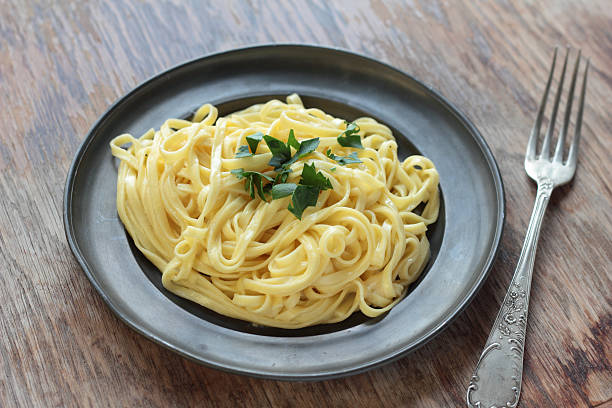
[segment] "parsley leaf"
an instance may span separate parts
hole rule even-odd
[[[339,136],[338,134],[337,140],[340,145],[344,147],[352,147],[356,148],[363,149],[361,142],[361,138],[359,134],[360,128],[354,123],[350,123],[346,122],[347,124],[346,130],[344,130]]]
[[[253,134],[246,137],[246,142],[247,140],[248,145],[243,145],[239,146],[234,158],[240,158],[253,156],[256,152],[259,143],[263,137],[263,133],[258,132]]]
[[[290,160],[285,163],[285,166],[289,166],[295,162],[299,159],[315,151],[319,144],[319,138],[309,139],[304,141],[300,143],[296,141],[298,144],[298,148],[296,153]],[[290,135],[293,134],[291,130]]]
[[[253,177],[253,182],[256,184],[257,192],[259,196],[262,200],[267,201],[267,199],[265,195],[265,191],[264,189],[262,175],[256,175],[254,176]],[[251,191],[251,198],[254,198],[254,195]]]
[[[287,168],[288,167],[299,159],[313,152],[319,146],[319,138],[308,139],[300,143],[295,137],[293,130],[292,128],[289,133],[289,136],[287,144],[280,140],[268,135],[263,136],[273,156],[272,157],[269,163],[272,166],[278,171],[281,167]],[[291,147],[294,147],[297,151],[295,155],[291,156]]]
[[[299,184],[302,185],[312,186],[317,188],[321,190],[326,190],[332,188],[331,182],[327,179],[323,173],[316,171],[314,164],[309,164],[305,163],[304,166],[301,179]]]
[[[229,171],[239,179],[241,179],[245,177],[245,173],[247,173],[243,168],[239,168],[237,169],[233,169]]]
[[[246,140],[250,148],[250,151],[255,155],[258,145],[264,136],[262,132],[257,132],[253,134],[246,137]]]
[[[295,137],[293,129],[290,129],[288,138],[288,142],[287,144],[297,150],[299,150],[300,146],[300,144]]]
[[[296,189],[299,185],[292,183],[283,183],[272,186],[271,191],[272,199],[276,200],[293,194]]]
[[[277,170],[276,169],[277,174],[274,181],[275,184],[284,183],[287,181],[289,174],[293,171],[289,168],[283,167]]]
[[[314,164],[304,164],[304,166],[299,184],[287,183],[275,184],[271,189],[271,194],[273,199],[277,199],[292,195],[291,203],[287,209],[294,214],[300,220],[305,209],[310,206],[315,206],[320,192],[332,188],[331,182],[321,172],[317,172]]]
[[[314,186],[308,185],[300,185],[302,184],[296,186],[292,196],[292,203],[288,206],[288,210],[301,220],[302,215],[307,206],[315,206],[317,202],[320,190],[319,188]]]
[[[291,196],[291,203],[287,208],[300,220],[305,209],[310,206],[315,206],[320,192],[332,188],[332,184],[323,173],[317,171],[314,164],[304,164],[300,181],[298,184],[286,182],[291,172],[290,166],[301,158],[315,151],[319,144],[319,138],[310,139],[300,142],[295,138],[294,129],[290,129],[287,143],[268,135],[264,135],[260,132],[246,137],[248,146],[244,145],[239,147],[235,157],[244,157],[251,156],[255,153],[259,143],[263,138],[273,156],[268,164],[275,168],[276,174],[274,178],[255,171],[246,171],[242,168],[230,170],[239,179],[245,179],[245,189],[253,199],[256,191],[263,201],[267,201],[266,194],[271,195],[275,199]],[[354,128],[358,128],[353,125],[354,129],[343,132],[350,136],[357,132]],[[347,157],[358,160],[355,152]],[[297,152],[292,156],[291,150],[292,146]],[[331,150],[328,150],[328,157],[331,154]],[[269,182],[264,185],[264,180]]]
[[[237,168],[239,169],[234,169],[230,170],[231,173],[235,175],[238,179],[246,178],[251,176],[255,174],[259,175],[263,177],[267,180],[271,181],[274,180],[270,177],[264,174],[254,171],[247,171],[242,168]]]
[[[280,140],[268,135],[264,135],[263,137],[270,150],[273,155],[269,163],[272,166],[276,169],[282,167],[284,163],[291,159],[291,152],[290,147]]]
[[[264,179],[272,183],[274,180],[273,178],[261,173],[254,171],[246,171],[242,168],[230,170],[235,176],[239,179],[245,178],[245,189],[253,199],[254,198],[256,189],[258,194],[262,200],[267,201],[265,194],[266,192],[263,183]]]
[[[252,156],[254,154],[249,151],[249,146],[245,145],[240,145],[242,146],[239,146],[237,151],[235,155],[235,158],[239,158]]]
[[[327,157],[337,162],[341,165],[345,165],[353,163],[362,163],[362,161],[358,158],[357,153],[358,152],[353,152],[351,153],[347,156],[339,156],[332,153],[331,154],[331,149],[328,149],[326,153]]]

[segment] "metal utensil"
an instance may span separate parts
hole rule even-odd
[[[584,106],[589,59],[585,66],[574,135],[566,160],[564,160],[564,147],[569,125],[576,81],[581,58],[580,50],[577,56],[569,90],[564,118],[554,154],[551,158],[550,147],[561,97],[570,50],[568,47],[551,116],[542,144],[540,153],[536,155],[536,147],[557,59],[557,49],[555,49],[551,70],[527,147],[525,162],[526,173],[538,184],[537,193],[534,207],[517,267],[494,324],[467,389],[467,405],[471,408],[512,408],[517,406],[521,389],[523,356],[531,281],[538,239],[542,220],[553,189],[570,181],[575,174]]]

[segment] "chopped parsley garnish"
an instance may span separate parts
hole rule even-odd
[[[251,198],[255,198],[255,189],[262,200],[267,201],[265,195],[265,191],[263,183],[264,179],[268,181],[272,182],[274,179],[264,174],[254,171],[246,171],[242,168],[230,170],[235,176],[239,179],[245,178],[245,190],[250,193]]]
[[[272,199],[279,199],[293,194],[297,186],[297,184],[291,183],[280,183],[282,184],[277,184],[272,187],[271,191]]]
[[[284,183],[285,183],[289,175],[292,171],[290,168],[286,167],[279,168],[281,169],[276,170],[277,174],[274,181],[275,184]]]
[[[353,163],[362,163],[362,161],[358,158],[357,153],[358,152],[353,152],[351,153],[347,156],[342,156],[336,155],[331,152],[331,149],[328,149],[326,153],[327,157],[337,162],[341,165],[345,165]]]
[[[299,159],[306,156],[316,150],[319,144],[319,138],[315,138],[306,140],[300,143],[296,141],[294,137],[293,136],[293,141],[295,141],[291,146],[295,146],[297,143],[296,153],[291,159],[284,164],[285,166],[289,166],[295,162]],[[292,143],[293,130],[290,130],[289,143]]]
[[[246,137],[246,140],[250,148],[250,151],[254,154],[255,154],[259,143],[262,139],[264,135],[263,134],[262,132],[257,132],[253,134]]]
[[[239,146],[237,151],[235,155],[235,158],[239,158],[252,156],[254,154],[250,152],[249,148],[250,147],[246,145],[242,145],[240,146]]]
[[[315,206],[320,192],[332,188],[332,184],[323,173],[317,171],[314,164],[305,163],[302,172],[301,178],[298,184],[286,182],[291,171],[290,166],[298,160],[315,151],[319,144],[319,138],[310,139],[300,142],[295,138],[294,129],[290,129],[287,143],[268,135],[258,133],[246,137],[248,145],[240,146],[235,157],[244,157],[253,156],[259,143],[263,138],[273,156],[268,164],[274,167],[276,174],[274,178],[255,171],[246,171],[241,168],[230,171],[239,179],[245,178],[245,189],[253,199],[256,191],[262,200],[267,201],[266,194],[271,195],[272,199],[279,199],[284,197],[291,196],[291,202],[287,209],[300,220],[305,209],[310,206]],[[291,155],[291,148],[296,150],[295,154]],[[264,184],[264,180],[270,183]]]
[[[302,173],[300,183],[298,184],[311,186],[319,188],[321,190],[325,190],[333,188],[331,182],[327,179],[323,173],[317,172],[314,163],[309,165],[310,164],[305,163]]]
[[[253,156],[256,152],[259,143],[262,139],[264,133],[258,132],[253,134],[246,137],[246,142],[247,140],[248,145],[240,145],[235,155],[235,158],[240,158]]]
[[[300,141],[299,143],[295,137],[295,135],[293,129],[290,129],[288,137],[288,141],[287,144],[297,150],[299,150],[300,146]]]
[[[319,194],[321,190],[315,186],[303,185],[297,185],[292,195],[291,205],[288,206],[288,210],[295,215],[295,217],[301,220],[302,215],[305,209],[309,206],[315,206],[317,202]]]
[[[300,143],[295,137],[293,130],[292,128],[289,133],[288,141],[286,144],[280,140],[268,135],[263,136],[264,139],[273,155],[269,163],[272,166],[277,170],[282,167],[287,168],[301,158],[313,152],[319,146],[319,138],[308,139]],[[291,147],[298,151],[296,153],[292,158],[291,151]]]
[[[314,164],[306,164],[304,166],[301,179],[298,185],[293,188],[291,204],[288,206],[288,210],[294,214],[300,220],[305,209],[310,206],[315,206],[320,192],[332,188],[331,182],[321,172],[317,172]],[[277,194],[288,192],[291,187],[284,187]],[[282,196],[290,195],[288,193]]]
[[[272,166],[276,169],[278,169],[283,166],[283,164],[291,159],[291,152],[290,145],[286,144],[282,141],[273,137],[268,135],[264,135],[263,137],[270,150],[272,157],[269,163]]]
[[[363,149],[361,142],[361,138],[359,134],[360,128],[354,123],[350,123],[346,122],[347,126],[345,130],[339,135],[338,134],[337,140],[340,145],[344,147],[352,147],[356,148]]]

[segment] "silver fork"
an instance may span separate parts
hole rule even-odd
[[[563,160],[565,140],[567,135],[581,54],[578,53],[571,81],[563,123],[553,157],[551,157],[550,147],[564,82],[569,53],[568,47],[548,127],[543,140],[540,154],[536,154],[536,147],[557,59],[557,49],[555,49],[552,65],[545,89],[527,147],[525,162],[525,171],[537,184],[537,195],[520,257],[510,286],[506,294],[467,390],[467,405],[471,408],[513,408],[517,406],[521,388],[523,361],[523,356],[531,281],[538,239],[542,220],[553,189],[568,182],[573,178],[576,168],[578,147],[582,122],[589,61],[588,59],[585,66],[574,136],[566,161]]]

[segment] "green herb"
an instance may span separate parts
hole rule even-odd
[[[283,183],[272,186],[271,191],[272,199],[279,199],[293,194],[293,193],[299,185],[292,183]]]
[[[239,146],[237,151],[235,155],[235,158],[239,158],[252,156],[254,154],[250,152],[249,148],[250,147],[246,145],[242,145],[240,146]]]
[[[250,151],[255,155],[258,145],[264,136],[262,132],[257,132],[253,134],[246,137],[246,140],[250,148]]]
[[[304,166],[301,179],[299,184],[311,186],[316,187],[322,190],[332,189],[332,185],[330,181],[326,178],[324,174],[320,172],[317,172],[314,164],[308,165],[310,164],[305,163]]]
[[[250,193],[251,198],[255,198],[255,189],[262,200],[267,201],[265,194],[265,189],[263,183],[264,179],[270,182],[274,182],[274,179],[264,174],[254,171],[245,171],[243,168],[231,170],[231,173],[235,175],[239,180],[245,178],[245,190]]]
[[[314,164],[304,164],[304,166],[299,184],[288,183],[275,185],[272,189],[272,195],[273,199],[280,198],[290,195],[292,196],[291,204],[288,206],[288,210],[301,220],[302,215],[305,209],[310,206],[315,206],[320,192],[332,188],[331,182],[321,172],[317,172]]]
[[[274,181],[274,184],[285,183],[287,180],[289,175],[292,171],[291,169],[286,167],[283,167],[277,170],[277,174]]]
[[[289,166],[295,162],[299,159],[306,156],[316,150],[319,144],[319,138],[309,139],[304,141],[300,143],[296,153],[290,160],[285,163],[285,166]]]
[[[319,138],[308,139],[300,143],[295,137],[293,129],[291,129],[289,133],[288,141],[286,144],[280,140],[268,135],[263,136],[273,156],[269,163],[272,166],[277,170],[282,167],[286,168],[301,158],[313,152],[319,146]],[[291,151],[291,146],[298,151],[296,153],[292,158]]]
[[[297,185],[292,195],[292,203],[288,206],[288,210],[296,216],[296,218],[301,219],[304,210],[309,206],[315,206],[317,202],[320,191],[318,187],[307,185]]]
[[[357,153],[358,152],[353,152],[348,155],[349,156],[341,156],[331,153],[331,149],[328,149],[326,153],[327,157],[328,157],[333,160],[344,166],[345,165],[353,163],[362,163],[362,161],[358,158]]]
[[[293,129],[290,129],[288,138],[288,142],[287,144],[297,150],[299,150],[300,146],[300,144],[295,137]]]
[[[264,135],[260,132],[258,132],[253,134],[246,137],[246,142],[247,140],[248,145],[243,145],[239,146],[237,151],[234,158],[240,158],[253,156],[256,152],[259,143],[262,139]]]
[[[283,166],[283,164],[291,159],[291,150],[289,145],[280,140],[268,135],[264,135],[263,137],[270,150],[272,157],[269,163],[272,166],[277,169]]]
[[[345,122],[347,125],[346,130],[341,133],[337,138],[339,144],[344,147],[352,147],[356,148],[363,149],[361,142],[361,138],[359,134],[360,128],[356,124],[352,123]]]
[[[245,177],[245,170],[242,168],[238,168],[240,169],[234,169],[230,170],[231,173],[235,175],[238,179],[241,179]]]
[[[290,129],[287,143],[268,135],[264,135],[259,132],[246,137],[248,145],[240,146],[235,157],[244,157],[251,156],[255,153],[259,143],[263,138],[272,154],[269,164],[274,167],[276,174],[274,178],[255,171],[246,171],[242,169],[235,169],[230,171],[239,179],[245,179],[245,189],[253,199],[256,193],[266,202],[266,194],[270,194],[275,199],[291,196],[291,203],[287,208],[300,220],[304,210],[310,206],[315,206],[320,192],[332,188],[332,184],[323,173],[317,171],[314,164],[305,163],[302,172],[301,178],[298,184],[286,182],[291,172],[290,166],[298,160],[315,151],[319,144],[319,138],[308,139],[300,143],[295,137],[294,130]],[[291,148],[296,150],[295,154],[291,155]],[[266,179],[269,183],[264,185]]]

